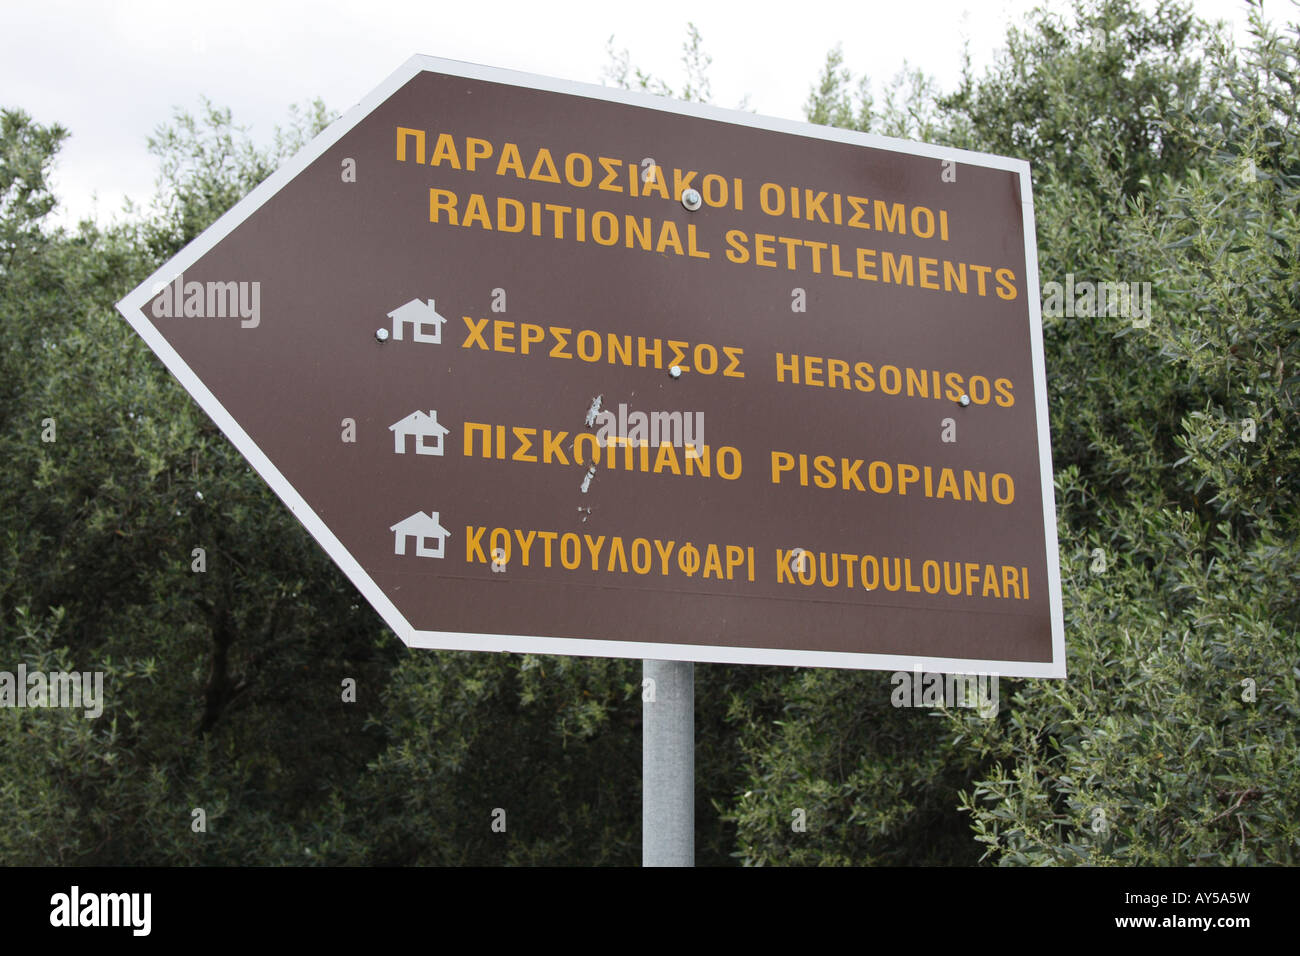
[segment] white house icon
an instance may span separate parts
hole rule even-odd
[[[434,511],[429,514],[417,512],[389,528],[395,533],[395,554],[405,556],[406,537],[414,537],[416,541],[415,556],[438,558],[444,558],[444,543],[450,532],[439,524],[439,512]],[[436,539],[432,547],[426,543],[428,539]]]
[[[393,340],[403,340],[403,326],[409,322],[413,327],[412,341],[441,344],[441,327],[447,320],[436,312],[433,299],[423,302],[418,299],[414,299],[387,314],[393,321]],[[428,325],[432,325],[434,329],[432,334],[424,333],[423,328]]]
[[[450,430],[437,422],[436,411],[431,409],[428,414],[419,409],[388,427],[394,434],[394,453],[405,454],[406,436],[415,436],[415,454],[443,456],[443,438]],[[432,438],[432,445],[426,445],[425,440]]]

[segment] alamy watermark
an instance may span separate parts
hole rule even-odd
[[[26,664],[19,664],[16,672],[0,671],[0,707],[15,708],[61,708],[84,709],[84,716],[88,719],[98,718],[103,713],[103,672],[28,671]]]
[[[181,273],[171,283],[158,283],[153,288],[152,315],[157,318],[240,318],[242,328],[256,328],[260,323],[260,281],[187,281]]]
[[[1053,281],[1044,284],[1042,290],[1043,296],[1042,311],[1043,317],[1115,317],[1132,319],[1134,327],[1146,328],[1151,320],[1151,282],[1109,282],[1075,281],[1074,273],[1067,273],[1065,284]]]
[[[601,448],[613,444],[646,445],[656,449],[663,443],[687,449],[689,457],[701,457],[705,445],[703,412],[660,411],[645,412],[636,410],[629,412],[626,403],[619,403],[617,414],[611,410],[597,411],[591,417],[592,424],[598,424],[596,436]]]
[[[151,893],[145,892],[99,893],[82,891],[78,885],[72,885],[68,893],[56,893],[50,897],[51,910],[49,920],[51,926],[62,928],[90,927],[129,928],[134,936],[148,936],[151,931],[151,916],[152,902]]]
[[[999,679],[997,674],[950,674],[923,672],[918,668],[911,672],[897,671],[890,676],[894,688],[891,694],[891,704],[896,708],[908,707],[923,708],[975,708],[983,718],[993,718],[999,713]]]

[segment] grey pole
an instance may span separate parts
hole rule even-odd
[[[645,867],[677,866],[694,866],[694,665],[690,662],[643,660],[643,829],[642,862]]]

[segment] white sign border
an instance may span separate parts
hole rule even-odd
[[[977,674],[1011,677],[1064,678],[1066,674],[1063,614],[1050,439],[1030,167],[1027,161],[793,121],[624,90],[416,54],[117,304],[117,309],[341,569],[405,644],[417,648],[653,659],[744,664]],[[415,630],[388,597],[144,315],[144,307],[161,288],[203,256],[415,76],[424,71],[589,98],[794,135],[1009,171],[1019,174],[1022,199],[1029,314],[1052,639],[1052,662],[998,661],[881,654],[654,643]]]

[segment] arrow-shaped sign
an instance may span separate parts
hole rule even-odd
[[[1026,163],[417,56],[118,304],[123,315],[405,642],[415,646],[696,660],[1062,676],[1064,656],[1029,175]]]

